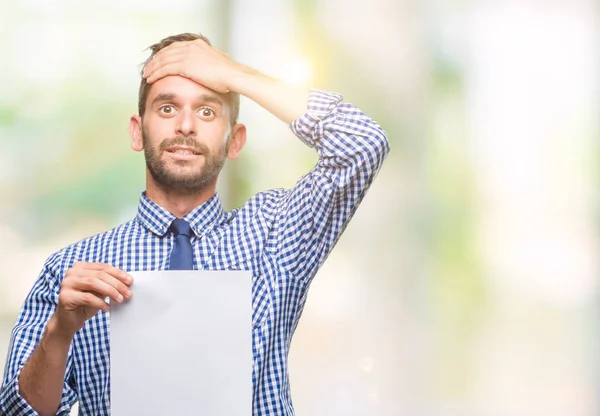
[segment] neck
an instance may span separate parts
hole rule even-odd
[[[192,210],[205,202],[215,195],[216,189],[216,180],[208,184],[200,190],[194,191],[175,189],[165,189],[154,182],[149,174],[146,183],[146,197],[162,207],[166,209],[177,217],[181,218]]]

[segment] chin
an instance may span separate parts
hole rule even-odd
[[[203,161],[172,161],[172,163],[165,164],[166,169],[170,175],[175,176],[188,176],[201,175],[204,165]]]

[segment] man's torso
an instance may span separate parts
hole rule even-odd
[[[279,266],[274,256],[277,236],[276,223],[269,206],[276,204],[285,191],[269,191],[256,196],[240,209],[229,213],[221,212],[213,227],[199,238],[191,238],[194,252],[194,268],[200,270],[251,270],[253,277],[252,291],[253,313],[252,317],[254,409],[254,414],[262,414],[268,409],[277,409],[276,414],[293,414],[289,388],[287,360],[291,338],[305,300],[304,285]],[[65,249],[62,260],[62,267],[65,271],[76,261],[108,263],[129,272],[168,269],[169,254],[173,246],[173,238],[169,234],[159,237],[149,232],[137,218],[112,230],[82,241]],[[75,336],[70,357],[73,368],[73,380],[80,402],[80,415],[99,415],[108,414],[110,408],[109,327],[109,315],[100,311]]]

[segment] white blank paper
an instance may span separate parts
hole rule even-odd
[[[158,271],[131,273],[134,278],[132,299],[121,304],[112,303],[111,318],[111,416],[146,415],[203,415],[246,416],[252,413],[252,329],[251,273],[238,271]]]

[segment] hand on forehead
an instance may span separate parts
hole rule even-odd
[[[194,40],[196,41],[178,42],[174,43],[157,52],[144,69],[142,75],[149,84],[166,76],[175,75],[190,79],[219,93],[225,93],[229,92],[228,82],[234,75],[239,73],[240,67],[225,54],[202,40]]]

